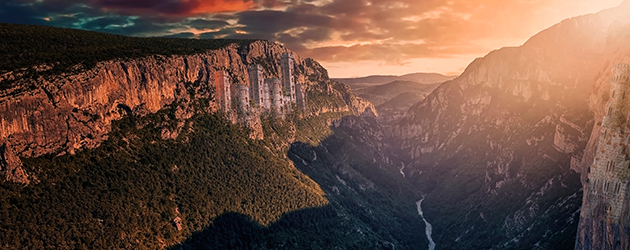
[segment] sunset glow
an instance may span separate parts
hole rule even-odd
[[[248,0],[128,0],[97,0],[81,3],[65,0],[9,0],[0,4],[0,22],[36,24],[91,30],[135,36],[163,36],[202,39],[223,38],[250,38],[277,41],[304,57],[312,57],[328,68],[331,77],[346,77],[373,74],[401,74],[413,72],[436,72],[446,74],[459,74],[472,60],[500,47],[521,45],[534,34],[566,18],[591,13],[619,5],[623,0],[555,0],[547,1],[531,0],[509,1],[485,0],[472,2],[463,0],[441,1],[383,0],[334,0],[306,1]]]

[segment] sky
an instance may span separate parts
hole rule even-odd
[[[353,77],[380,74],[397,75],[416,72],[434,72],[451,75],[460,74],[469,63],[495,49],[507,46],[518,46],[540,31],[566,18],[591,13],[619,5],[624,0],[371,0],[130,0],[92,0],[80,1],[58,0],[3,0],[0,4],[0,22],[47,25],[57,27],[74,28],[134,36],[162,36],[199,39],[230,38],[264,39],[281,43],[301,56],[314,58],[327,68],[331,77]]]

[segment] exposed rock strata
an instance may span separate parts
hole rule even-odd
[[[35,86],[33,90],[23,91],[24,87],[19,87],[3,91],[0,95],[0,140],[6,140],[16,155],[22,157],[34,157],[51,153],[62,154],[99,146],[106,139],[112,122],[126,115],[143,115],[155,112],[175,101],[186,104],[196,101],[206,101],[210,112],[217,109],[212,99],[214,92],[214,71],[227,69],[235,82],[249,82],[246,65],[254,63],[263,63],[265,78],[279,75],[281,53],[288,51],[282,45],[265,41],[257,41],[241,47],[235,44],[222,49],[214,50],[201,54],[190,55],[162,56],[158,55],[130,60],[115,60],[98,63],[94,68],[77,73],[69,73],[52,77],[33,79],[21,79],[18,86]],[[337,106],[309,107],[306,113],[312,115],[332,111],[336,112],[345,111],[361,113],[372,105],[346,91],[318,81],[328,79],[326,70],[311,58],[302,59],[295,54],[295,82],[303,83],[307,89],[317,89],[343,97],[346,103]],[[262,128],[258,117],[251,117],[242,122],[251,128],[251,138],[262,138]],[[193,110],[186,105],[180,105],[176,112],[178,121],[191,117]],[[178,130],[163,129],[162,138],[178,138]]]
[[[25,184],[29,184],[30,181],[27,174],[23,169],[21,160],[16,156],[9,145],[5,142],[0,143],[0,174],[3,174],[5,176],[5,180],[8,181]]]

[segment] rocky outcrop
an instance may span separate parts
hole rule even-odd
[[[585,187],[585,192],[583,197],[582,208],[575,247],[575,249],[628,249],[630,245],[630,229],[626,220],[611,219],[612,211],[610,204],[613,194],[608,195],[597,195],[598,191],[591,185],[590,189],[586,189],[587,185],[595,183],[596,179],[589,170],[595,171],[597,163],[595,159],[596,151],[607,152],[597,145],[601,135],[602,122],[607,105],[611,98],[611,78],[613,74],[612,65],[607,65],[607,69],[596,82],[597,87],[592,93],[589,99],[589,107],[593,112],[598,123],[593,127],[593,132],[586,148],[579,168],[582,172],[582,182]],[[622,25],[618,23],[611,27],[611,33],[614,38],[609,40],[608,47],[608,52],[611,56],[611,64],[617,62],[630,63],[630,48],[625,41],[630,38],[630,24]],[[624,214],[628,211],[627,196],[622,209]]]
[[[183,229],[182,220],[178,215],[177,217],[175,217],[172,221],[173,226],[174,226],[177,231],[181,231]]]
[[[215,112],[218,106],[213,102],[214,89],[214,71],[227,70],[232,77],[232,81],[248,83],[247,65],[255,63],[263,65],[265,77],[278,77],[281,53],[288,51],[279,44],[266,41],[256,41],[242,46],[234,44],[222,49],[212,50],[202,54],[163,56],[157,55],[141,58],[100,62],[93,68],[65,74],[34,79],[20,79],[14,88],[2,91],[0,95],[0,140],[6,140],[16,155],[23,157],[33,157],[53,153],[58,154],[73,153],[77,150],[98,147],[107,137],[112,122],[126,115],[144,115],[158,111],[168,105],[175,104],[175,119],[179,121],[176,128],[165,127],[162,132],[162,139],[174,139],[178,137],[186,119],[193,115],[198,102],[203,102],[207,112]],[[342,98],[346,102],[333,105],[309,105],[305,115],[316,115],[327,112],[341,112],[362,113],[369,109],[374,110],[370,103],[352,95],[348,89],[329,80],[325,69],[312,59],[302,59],[295,53],[295,79],[309,91],[317,91]],[[261,139],[263,135],[259,114],[255,112],[240,120],[242,124],[250,128],[250,138]],[[32,86],[26,92],[24,86]]]
[[[430,217],[439,221],[448,219],[460,213],[462,221],[433,224],[436,243],[446,248],[464,248],[481,237],[496,244],[484,243],[476,248],[516,248],[535,245],[542,249],[565,248],[572,247],[573,241],[565,240],[574,236],[582,193],[578,175],[574,171],[582,172],[583,166],[592,162],[593,147],[605,101],[599,101],[608,90],[609,71],[612,66],[629,59],[630,51],[626,35],[628,19],[624,14],[630,10],[627,0],[622,6],[595,14],[568,19],[536,35],[520,47],[500,49],[472,62],[461,76],[440,86],[423,101],[413,106],[402,121],[389,132],[411,164],[404,169],[407,177],[418,183],[418,187],[429,193],[423,206]],[[475,227],[483,226],[485,230],[498,230],[499,234],[489,236],[476,233]],[[502,214],[493,218],[477,216],[473,214]],[[557,238],[556,244],[548,242]],[[553,219],[555,223],[543,223]]]
[[[194,96],[194,98],[211,97],[214,90],[213,77],[215,70],[224,69],[231,71],[235,81],[248,82],[245,65],[259,61],[266,61],[268,68],[264,73],[269,75],[277,74],[280,54],[287,50],[281,46],[272,42],[256,41],[243,48],[233,45],[223,49],[210,51],[204,54],[165,57],[155,56],[130,60],[117,60],[98,63],[95,67],[77,74],[66,74],[49,78],[22,79],[26,82],[36,82],[37,89],[19,93],[14,90],[6,90],[0,99],[0,138],[8,140],[18,155],[25,157],[33,157],[48,153],[73,152],[78,149],[96,147],[105,139],[110,127],[111,121],[128,114],[142,114],[155,112],[179,98],[187,99],[185,83],[198,83],[205,92],[205,96]],[[295,64],[302,70],[296,74],[298,82],[313,84],[305,74],[315,75],[322,70],[320,65],[308,58],[307,64],[318,68],[306,67],[304,61],[298,57]],[[172,137],[166,130],[165,137]]]
[[[152,113],[173,102],[179,94],[177,90],[185,92],[184,82],[199,82],[205,85],[208,90],[212,90],[213,72],[219,67],[232,67],[244,71],[244,67],[238,54],[238,48],[234,46],[200,55],[163,57],[158,56],[126,61],[119,60],[98,63],[94,68],[78,74],[67,74],[52,78],[26,79],[24,81],[37,81],[38,89],[13,95],[7,95],[0,100],[0,138],[7,138],[16,152],[25,157],[32,157],[55,152],[73,152],[78,149],[97,147],[106,137],[112,120],[120,119],[123,115],[132,114]]]
[[[25,184],[29,184],[28,174],[24,171],[22,167],[22,163],[18,156],[16,156],[9,145],[7,145],[7,141],[0,143],[0,172],[5,176],[5,180],[17,183]]]

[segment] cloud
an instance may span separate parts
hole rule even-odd
[[[0,4],[0,22],[10,23],[29,24],[46,24],[46,21],[41,17],[46,15],[36,9],[29,6],[22,6],[14,4],[11,4],[11,2],[4,2]]]
[[[250,10],[235,14],[238,23],[247,34],[234,34],[230,38],[259,38],[279,41],[300,53],[322,60],[350,61],[355,60],[384,60],[396,63],[419,56],[447,56],[450,52],[472,51],[476,48],[466,48],[474,38],[470,33],[453,37],[453,33],[469,30],[473,30],[474,22],[465,19],[466,15],[453,14],[448,9],[444,10],[446,2],[429,1],[401,1],[379,0],[372,1],[360,0],[336,0],[322,6],[317,6],[311,3],[300,3],[292,5],[284,10]],[[468,9],[472,5],[462,5]]]
[[[228,36],[237,34],[235,30],[231,29],[223,29],[218,31],[201,33],[199,36],[200,39],[214,39],[225,38]]]
[[[184,0],[180,1],[166,0],[92,0],[90,5],[112,11],[132,15],[167,15],[186,16],[198,14],[219,12],[240,11],[250,9],[254,4],[252,0]]]
[[[80,3],[69,0],[7,0],[0,3],[0,22],[37,24],[93,30],[118,34],[140,36],[162,36],[209,39],[216,38],[232,38],[265,39],[280,42],[301,54],[322,61],[348,62],[379,61],[389,65],[400,65],[419,58],[448,58],[464,55],[482,55],[501,46],[522,44],[528,37],[560,20],[577,14],[597,11],[593,6],[613,6],[622,0],[581,0],[513,1],[481,0],[472,2],[467,0],[253,0],[87,0]]]
[[[285,11],[261,10],[263,11],[246,11],[235,14],[238,19],[238,23],[245,26],[245,30],[252,33],[257,33],[274,34],[280,32],[287,32],[294,28],[305,27],[327,27],[331,25],[333,18],[323,15]]]
[[[211,20],[199,19],[195,19],[188,22],[188,25],[191,27],[199,30],[214,29],[222,28],[228,26],[229,24],[228,22],[221,20]]]

